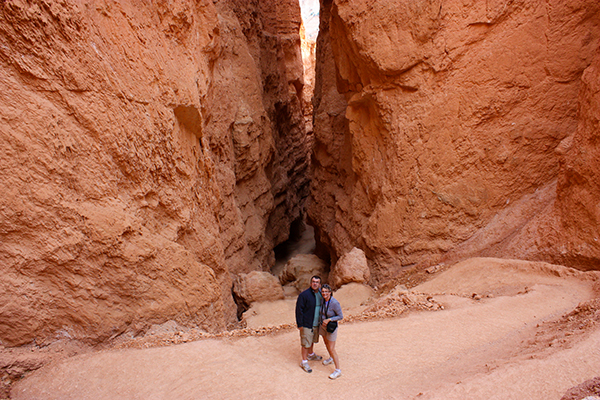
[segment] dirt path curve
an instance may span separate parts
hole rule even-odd
[[[448,271],[417,289],[431,291],[446,307],[444,311],[412,313],[402,318],[341,325],[337,344],[342,363],[343,376],[334,382],[327,378],[333,367],[313,362],[313,372],[308,374],[299,369],[299,339],[296,331],[267,336],[235,339],[211,339],[162,348],[117,350],[83,355],[43,368],[17,384],[11,393],[14,399],[280,399],[323,399],[335,397],[351,399],[559,399],[568,388],[600,374],[600,331],[593,331],[551,351],[528,345],[526,341],[534,339],[537,326],[563,315],[593,296],[592,282],[542,269],[533,272],[511,266],[486,269],[476,263]],[[476,301],[466,298],[463,294],[486,287],[493,296]],[[455,289],[453,295],[437,292],[441,287]],[[325,354],[324,344],[319,343],[316,352]]]

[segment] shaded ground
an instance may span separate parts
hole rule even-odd
[[[194,399],[250,398],[313,399],[336,397],[354,399],[559,399],[572,387],[600,375],[600,304],[596,297],[597,273],[583,273],[547,264],[487,259],[473,259],[456,265],[409,291],[402,286],[376,295],[366,302],[352,304],[352,292],[362,297],[359,286],[338,294],[350,321],[341,325],[337,347],[342,363],[343,376],[334,382],[326,378],[333,368],[314,362],[312,375],[299,369],[299,343],[297,330],[286,320],[288,313],[273,314],[274,323],[268,325],[269,306],[255,312],[267,328],[255,327],[217,337],[192,331],[162,330],[143,338],[124,340],[114,345],[122,348],[87,353],[50,364],[29,375],[13,387],[12,398],[17,399]],[[286,306],[284,302],[271,304],[273,310]],[[324,344],[319,343],[316,351],[325,354]],[[183,343],[175,346],[158,347],[170,343]],[[390,315],[402,315],[395,318],[385,318]]]
[[[582,398],[588,396],[590,400],[600,398],[600,377],[596,377],[585,382],[569,390],[561,400],[577,400]],[[595,396],[597,397],[590,397]]]

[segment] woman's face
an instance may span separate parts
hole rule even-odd
[[[323,289],[322,291],[322,295],[323,297],[326,301],[330,299],[331,295],[331,292],[327,289]]]

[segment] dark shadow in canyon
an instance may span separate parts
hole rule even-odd
[[[298,254],[313,254],[315,250],[315,240],[313,227],[309,225],[302,219],[297,219],[290,225],[290,232],[288,240],[278,245],[274,249],[276,260],[275,264],[271,269],[271,273],[277,277],[285,265],[291,258]]]

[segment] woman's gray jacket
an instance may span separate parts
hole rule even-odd
[[[328,318],[332,321],[340,321],[343,317],[342,309],[340,304],[335,298],[331,297],[327,305],[324,300],[322,300],[321,311],[320,316],[321,314],[321,321]],[[326,315],[324,315],[326,310]]]

